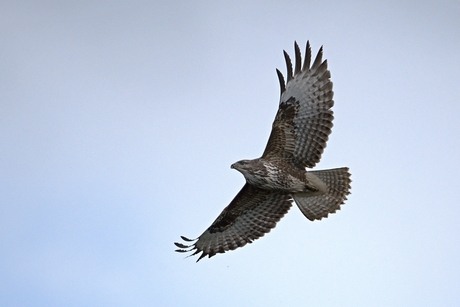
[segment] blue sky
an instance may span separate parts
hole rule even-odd
[[[226,4],[210,1],[55,1],[1,1],[0,12],[0,306],[186,306],[458,306],[460,302],[460,200],[458,194],[460,114],[460,3],[456,1],[334,1],[236,1]],[[173,252],[179,236],[197,237],[206,229],[244,184],[243,176],[229,167],[236,160],[259,157],[264,149],[277,108],[279,91],[275,68],[285,71],[282,49],[292,54],[294,39],[302,46],[310,39],[314,54],[322,44],[334,81],[334,129],[318,169],[349,166],[352,174],[352,194],[339,212],[322,221],[309,222],[295,206],[269,234],[244,248],[195,263],[194,259]]]

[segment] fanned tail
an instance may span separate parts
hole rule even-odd
[[[308,196],[308,194],[299,193],[292,196],[303,214],[311,221],[327,217],[329,213],[333,213],[337,211],[347,198],[346,196],[350,193],[351,174],[348,171],[348,167],[333,169],[308,172],[315,175],[325,183],[328,188],[326,193],[318,196]]]

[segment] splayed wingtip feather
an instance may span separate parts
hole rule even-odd
[[[184,236],[180,236],[184,241],[191,242],[198,240],[196,239],[190,239]]]
[[[287,52],[283,50],[284,55],[287,68],[287,82],[288,82],[293,78],[292,63],[290,58]]]
[[[191,247],[190,245],[186,245],[181,243],[175,242],[174,243],[175,245],[180,248],[183,249]]]

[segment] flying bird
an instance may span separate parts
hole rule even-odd
[[[268,233],[287,212],[294,201],[306,218],[312,221],[324,218],[340,209],[350,191],[351,176],[347,167],[324,170],[307,171],[306,168],[313,168],[320,160],[333,125],[333,84],[330,79],[331,75],[327,67],[327,60],[322,60],[323,50],[322,46],[311,65],[311,48],[308,41],[306,45],[305,57],[303,64],[299,45],[295,41],[295,67],[293,68],[289,55],[284,50],[284,56],[287,68],[287,78],[286,82],[281,72],[277,69],[281,92],[279,106],[266,147],[261,157],[253,160],[242,160],[232,164],[231,168],[235,169],[245,175],[246,183],[237,195],[203,234],[196,239],[180,236],[186,243],[175,243],[178,252],[193,252],[190,256],[201,254],[196,262],[206,256],[211,257],[217,254],[236,249],[254,241]]]

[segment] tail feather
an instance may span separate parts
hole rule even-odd
[[[325,194],[314,196],[310,196],[307,194],[300,193],[293,195],[294,200],[303,214],[311,221],[327,217],[329,213],[333,213],[337,211],[347,198],[346,196],[350,193],[351,174],[348,171],[348,167],[341,168],[326,170],[314,171],[308,172],[315,175],[326,184],[328,188]]]

